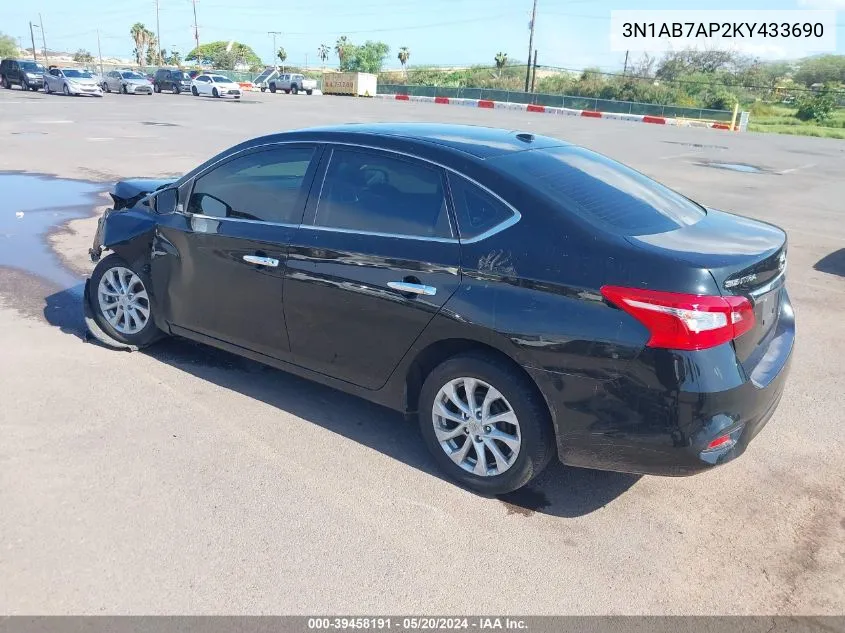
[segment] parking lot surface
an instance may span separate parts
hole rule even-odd
[[[840,614],[845,612],[845,320],[845,142],[822,139],[733,133],[559,116],[347,98],[249,94],[240,102],[168,94],[71,98],[4,90],[0,92],[0,170],[48,175],[13,187],[0,206],[0,250],[32,243],[0,259],[0,608],[3,614],[282,613],[715,614]],[[556,136],[608,154],[708,205],[779,224],[789,232],[788,286],[798,317],[798,339],[786,392],[776,415],[739,460],[692,478],[641,477],[552,466],[529,488],[503,500],[478,497],[439,478],[414,426],[390,411],[260,365],[183,341],[167,340],[142,353],[114,352],[81,340],[80,283],[91,265],[86,256],[104,198],[91,197],[122,177],[178,175],[239,140],[279,130],[332,123],[382,120],[442,121],[490,125]],[[93,182],[89,190],[78,183],[64,204],[60,178]],[[26,223],[33,214],[53,214],[51,222]]]

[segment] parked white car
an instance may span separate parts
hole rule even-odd
[[[215,97],[219,97],[230,96],[240,100],[241,94],[241,89],[239,84],[222,75],[205,74],[199,75],[193,79],[191,89],[193,96],[208,95]]]
[[[103,93],[97,82],[97,78],[90,72],[73,68],[59,68],[51,67],[48,72],[43,75],[45,93],[62,93],[67,96],[74,95],[89,95],[102,97]]]
[[[103,91],[108,92],[121,92],[125,94],[147,94],[152,95],[153,91],[152,85],[146,76],[134,71],[127,70],[109,72],[103,77],[102,86]]]

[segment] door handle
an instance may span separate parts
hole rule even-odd
[[[393,289],[403,293],[415,294],[429,296],[434,296],[436,293],[436,288],[432,286],[402,281],[392,281],[387,283],[387,286]]]
[[[273,258],[255,255],[244,255],[243,260],[249,263],[263,266],[274,267],[278,267],[279,263],[279,260]]]

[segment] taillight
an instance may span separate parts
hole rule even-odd
[[[610,286],[602,286],[601,293],[608,301],[635,317],[648,329],[651,335],[647,345],[651,347],[684,350],[698,350],[713,347],[732,340],[753,328],[755,319],[752,305],[747,298],[739,296],[707,296]]]

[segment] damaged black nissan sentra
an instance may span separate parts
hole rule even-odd
[[[569,465],[641,473],[685,476],[738,457],[773,414],[783,390],[795,335],[794,314],[785,288],[786,236],[778,227],[704,207],[609,158],[553,138],[480,127],[426,124],[366,124],[292,131],[246,141],[216,156],[174,182],[124,181],[114,189],[115,207],[101,219],[91,256],[99,262],[85,288],[90,327],[111,344],[142,347],[167,334],[190,338],[297,374],[418,417],[423,440],[442,469],[462,485],[490,495],[515,490],[537,476],[554,456]]]

